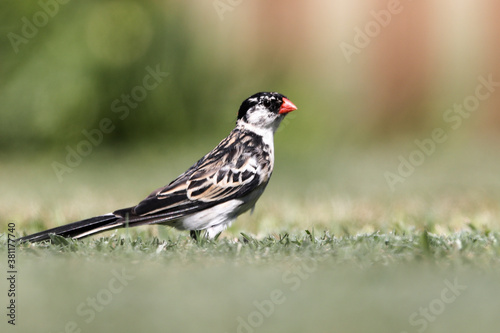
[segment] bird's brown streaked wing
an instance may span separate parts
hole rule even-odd
[[[205,170],[201,169],[194,173],[190,178],[187,185],[187,195],[190,200],[205,202],[222,201],[228,200],[236,195],[243,196],[250,190],[259,185],[259,177],[257,174],[258,167],[254,157],[241,155],[240,158],[232,163],[216,169]],[[241,167],[237,167],[238,163]]]
[[[165,214],[179,217],[177,212],[185,212],[191,214],[234,198],[244,196],[261,183],[261,179],[257,174],[258,165],[259,161],[247,149],[256,146],[255,137],[236,131],[225,139],[210,153],[204,157],[183,174],[168,185],[155,191],[133,208],[133,214],[142,216],[160,214]],[[266,160],[261,158],[259,160]]]

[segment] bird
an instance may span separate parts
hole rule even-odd
[[[19,238],[17,242],[38,242],[51,239],[51,234],[68,238],[79,239],[113,229],[157,224],[170,226],[180,230],[189,230],[192,238],[196,239],[203,231],[206,238],[213,239],[232,224],[238,216],[247,211],[252,210],[268,184],[274,168],[274,135],[285,116],[298,108],[285,96],[276,92],[259,92],[244,100],[238,111],[235,129],[212,150],[167,185],[155,190],[135,206],[116,210],[110,213],[67,224]]]

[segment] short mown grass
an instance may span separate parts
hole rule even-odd
[[[51,240],[35,244],[23,243],[18,245],[18,254],[29,257],[49,258],[54,255],[69,254],[74,257],[91,258],[128,258],[132,260],[138,258],[151,261],[182,259],[182,262],[209,262],[230,261],[236,264],[275,263],[281,260],[316,260],[325,261],[333,265],[355,265],[361,267],[386,266],[416,262],[426,262],[445,267],[462,266],[483,270],[500,269],[500,232],[483,232],[475,230],[464,231],[443,235],[432,234],[427,231],[415,231],[361,234],[337,237],[326,231],[318,232],[313,229],[296,234],[273,234],[260,239],[242,232],[238,238],[222,237],[212,240],[201,237],[195,241],[186,234],[177,233],[170,239],[160,239],[145,232],[134,232],[132,236],[126,231],[115,232],[112,236],[75,240],[52,235]],[[6,234],[1,234],[0,250],[6,251]]]

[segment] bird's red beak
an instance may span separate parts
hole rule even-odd
[[[283,98],[283,102],[280,108],[279,113],[280,114],[285,114],[292,111],[296,110],[297,108],[291,101],[286,98]]]

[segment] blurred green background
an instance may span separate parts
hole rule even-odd
[[[488,20],[481,16],[488,13],[487,1],[475,5],[465,1],[449,2],[454,5],[400,2],[400,12],[387,19],[387,26],[373,29],[378,14],[388,10],[386,1],[375,1],[365,5],[343,1],[322,2],[280,1],[241,1],[235,5],[222,1],[69,1],[65,4],[47,0],[26,2],[3,1],[1,32],[1,111],[0,144],[4,154],[19,150],[60,151],[84,139],[81,131],[96,128],[103,117],[112,119],[116,129],[104,137],[103,147],[134,144],[171,145],[188,141],[216,140],[227,132],[243,99],[258,91],[277,90],[289,96],[300,108],[292,130],[283,131],[280,137],[292,145],[319,146],[330,151],[337,146],[372,143],[402,135],[410,137],[442,124],[444,111],[474,92],[478,76],[497,75],[499,70],[495,55],[498,43]],[[498,134],[498,94],[486,101],[459,131],[482,137],[486,132]],[[123,101],[113,107],[113,101],[131,93],[136,86],[142,86],[147,67],[160,69],[169,75],[159,85],[137,100],[125,119],[118,118],[123,112],[113,112]],[[375,37],[357,37],[357,29],[367,31]]]

